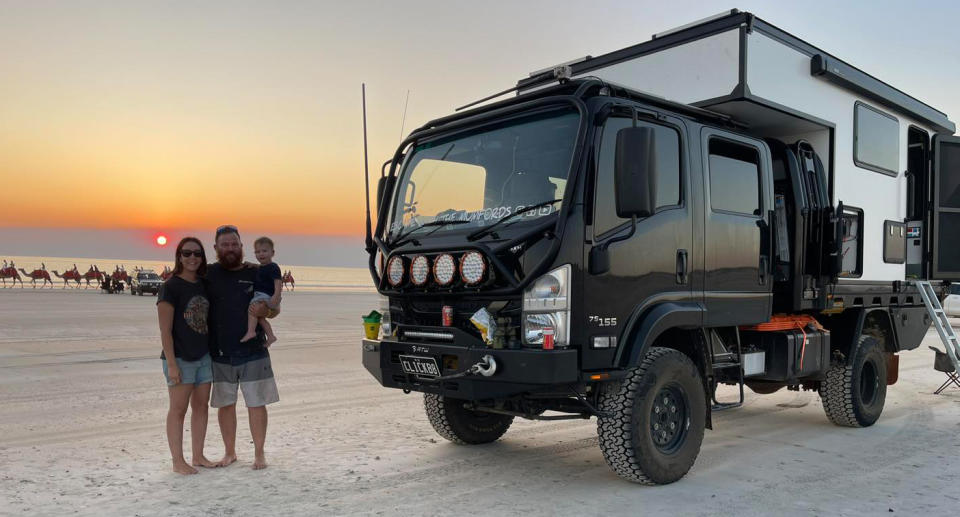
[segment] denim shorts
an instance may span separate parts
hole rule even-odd
[[[213,382],[212,361],[209,354],[208,354],[198,360],[194,361],[186,361],[178,357],[176,358],[176,362],[181,373],[181,384],[188,384],[199,385]],[[175,386],[170,380],[167,360],[161,358],[163,372],[168,386]]]
[[[249,304],[259,303],[257,302],[263,302],[268,305],[272,297],[271,295],[262,292],[256,291],[254,295]]]

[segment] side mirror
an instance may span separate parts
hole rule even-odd
[[[396,178],[395,176],[384,176],[379,179],[377,187],[376,204],[377,215],[381,214],[382,203],[384,199],[384,195],[393,191]]]
[[[614,172],[616,213],[621,218],[638,217],[647,217],[653,214],[656,206],[656,156],[655,131],[648,127],[631,127],[618,130],[616,141],[615,168]]]

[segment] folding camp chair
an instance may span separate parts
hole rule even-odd
[[[939,394],[951,385],[960,389],[960,376],[956,371],[955,367],[947,354],[932,346],[928,347],[935,352],[934,369],[945,373],[948,378],[933,394]]]

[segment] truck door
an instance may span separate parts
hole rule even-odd
[[[769,151],[764,142],[711,128],[703,128],[701,144],[705,195],[704,220],[704,302],[706,307],[705,326],[741,325],[767,321],[770,315],[772,286],[771,267],[772,245],[771,232],[773,203],[772,194],[773,187]]]
[[[595,275],[585,274],[584,286],[587,338],[591,351],[583,355],[584,369],[608,366],[614,356],[617,338],[634,310],[658,301],[671,300],[691,301],[690,269],[692,256],[692,223],[684,124],[677,118],[660,116],[656,121],[642,118],[636,122],[638,126],[649,127],[655,130],[657,170],[656,211],[651,216],[638,220],[635,234],[629,239],[611,244],[608,249],[610,267],[607,272]],[[617,131],[634,125],[629,114],[614,114],[607,117],[599,130],[595,143],[594,182],[591,225],[586,230],[585,262],[592,246],[598,246],[613,237],[628,234],[631,220],[619,218],[616,214],[614,192],[614,163]],[[614,340],[606,350],[594,345],[597,338],[601,347],[606,346],[606,340]]]
[[[960,234],[960,138],[952,136],[935,135],[933,139],[933,169],[934,173],[933,230],[930,234],[933,238],[932,279],[943,280],[960,280],[960,246],[955,242]]]

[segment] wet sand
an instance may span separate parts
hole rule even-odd
[[[875,426],[865,429],[839,428],[827,421],[816,393],[782,391],[764,397],[748,392],[744,407],[716,414],[696,464],[685,479],[665,487],[641,487],[620,480],[605,464],[596,439],[595,421],[539,422],[518,420],[498,444],[462,448],[437,437],[424,416],[421,396],[381,388],[359,363],[360,316],[378,305],[375,293],[289,293],[284,297],[284,313],[273,323],[280,341],[271,349],[282,401],[270,407],[266,471],[252,471],[253,450],[244,410],[239,411],[238,463],[223,469],[201,469],[200,475],[184,477],[171,473],[163,425],[168,401],[161,370],[154,298],[79,291],[0,290],[0,515],[329,515],[352,514],[419,515],[546,515],[656,513],[676,515],[858,515],[940,513],[956,508],[960,419],[960,390],[931,395],[945,377],[932,369],[933,355],[925,346],[939,343],[932,329],[921,349],[901,354],[900,382],[888,388],[886,411]],[[210,459],[223,453],[213,410],[205,448]]]

